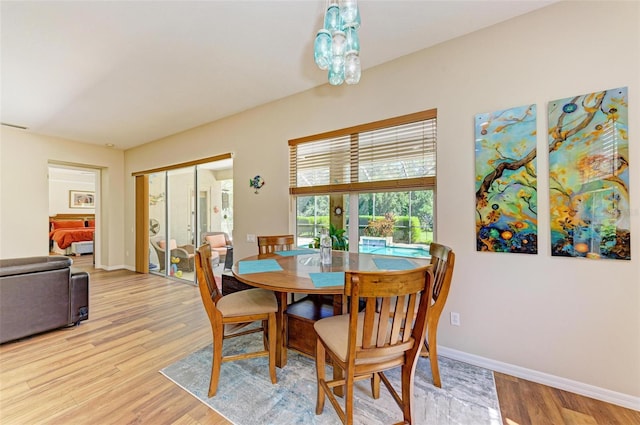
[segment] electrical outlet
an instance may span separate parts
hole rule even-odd
[[[256,241],[256,235],[254,234],[247,234],[247,242],[255,243]]]
[[[450,321],[451,325],[456,326],[460,326],[460,317],[459,313],[455,312],[451,312],[450,315]]]

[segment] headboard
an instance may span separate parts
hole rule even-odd
[[[90,227],[89,224],[90,222],[95,223],[95,214],[80,214],[66,213],[64,214],[58,214],[49,217],[49,231],[53,230],[53,223],[61,221],[75,221],[80,220],[84,223],[84,227]]]

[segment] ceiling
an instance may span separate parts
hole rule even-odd
[[[326,0],[270,1],[0,1],[1,123],[27,128],[30,132],[98,145],[112,145],[117,149],[126,149],[186,130],[326,83],[326,74],[315,66],[312,52],[315,33],[321,27]],[[362,20],[360,32],[363,80],[367,69],[414,52],[548,5],[554,1],[533,0],[485,1],[439,1],[361,0],[359,4]]]

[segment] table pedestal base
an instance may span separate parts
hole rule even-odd
[[[335,315],[331,296],[327,298],[320,296],[308,296],[287,306],[286,315],[288,333],[287,347],[298,351],[311,357],[315,357],[316,339],[316,334],[313,326],[315,321]]]

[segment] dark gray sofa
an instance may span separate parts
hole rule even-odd
[[[72,260],[63,256],[44,256],[0,260],[0,344],[46,331],[75,324],[88,319],[88,293],[89,277],[86,272],[71,268]]]

